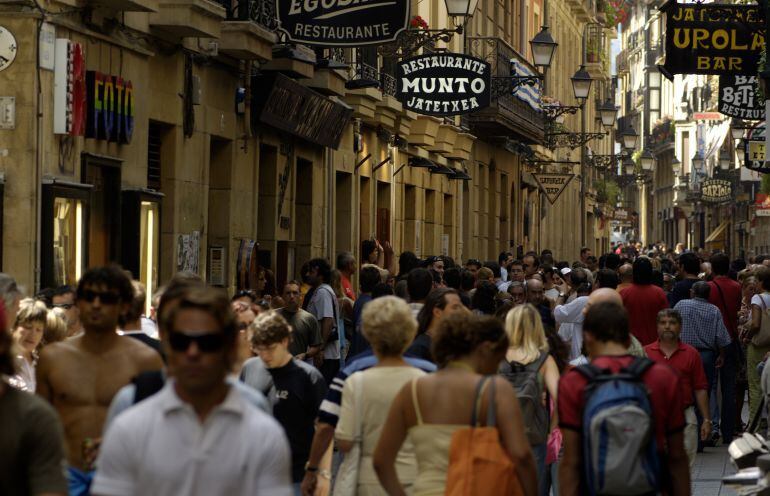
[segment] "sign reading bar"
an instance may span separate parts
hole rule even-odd
[[[397,67],[397,97],[407,109],[423,115],[451,116],[464,114],[482,109],[490,104],[491,67],[487,62],[462,54],[447,53],[420,56],[400,61]]]
[[[732,186],[730,180],[718,179],[706,179],[701,186],[701,200],[705,202],[710,202],[714,203],[727,201],[732,199]]]
[[[719,112],[725,115],[746,120],[765,120],[764,102],[760,101],[757,92],[758,79],[756,76],[734,75],[722,75],[719,79]]]
[[[704,4],[682,4],[670,2],[661,9],[666,15],[666,36],[665,45],[666,61],[663,68],[672,74],[679,74],[756,75],[760,52],[764,44],[763,30],[764,18],[761,7],[754,5]]]
[[[766,154],[765,153],[765,122],[760,122],[748,131],[746,139],[744,141],[744,167],[753,171],[763,173],[770,173],[770,168],[765,167]]]
[[[86,71],[87,114],[85,134],[87,138],[99,139],[126,144],[131,142],[134,129],[135,101],[132,82],[117,76],[107,75],[97,71]]]
[[[553,205],[575,175],[573,174],[534,173],[533,176],[551,204]]]
[[[410,0],[277,0],[277,15],[280,28],[287,36],[289,41],[313,45],[349,47],[353,48],[363,45],[379,44],[394,41],[400,32],[408,27],[410,8]]]
[[[353,112],[352,108],[333,101],[314,91],[279,73],[255,77],[253,87],[262,89],[254,92],[252,116],[252,123],[262,122],[318,145],[337,149],[346,126]]]

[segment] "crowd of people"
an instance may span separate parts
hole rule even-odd
[[[621,244],[598,257],[585,247],[575,262],[558,261],[551,251],[500,254],[497,260],[456,262],[446,255],[421,258],[408,251],[395,258],[389,245],[367,240],[362,248],[362,265],[349,253],[338,254],[334,267],[323,257],[302,265],[298,278],[277,287],[271,272],[262,269],[256,289],[227,294],[191,273],[178,273],[147,302],[145,287],[117,266],[89,269],[74,287],[51,288],[27,299],[12,277],[0,273],[0,424],[0,494],[68,495],[199,494],[339,495],[547,494],[690,494],[690,469],[699,450],[733,440],[753,417],[766,429],[763,383],[770,384],[770,367],[762,370],[770,350],[770,256],[731,260],[726,254]],[[747,393],[750,417],[742,417]]]

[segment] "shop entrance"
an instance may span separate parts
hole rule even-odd
[[[120,248],[119,237],[121,222],[120,214],[121,182],[120,162],[114,160],[85,156],[83,164],[83,182],[92,185],[90,196],[90,207],[87,224],[89,229],[87,259],[87,266],[92,267],[102,266],[120,260]]]

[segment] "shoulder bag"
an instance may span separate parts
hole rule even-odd
[[[353,392],[355,404],[355,434],[352,448],[345,454],[338,471],[334,483],[333,496],[355,496],[357,493],[357,489],[362,452],[363,397],[363,378],[361,373],[355,373],[349,379],[353,388]]]
[[[766,294],[760,294],[759,296],[762,303],[762,307],[760,325],[760,330],[752,337],[751,344],[758,347],[763,347],[770,346],[770,311],[767,307],[764,296]]]

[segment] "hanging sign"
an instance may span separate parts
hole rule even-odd
[[[757,193],[755,196],[755,201],[754,205],[755,211],[755,215],[759,217],[770,217],[770,199],[769,195]]]
[[[735,75],[722,75],[719,79],[719,112],[725,115],[746,120],[765,120],[765,115],[764,104],[757,95],[757,88],[758,80],[757,76]]]
[[[765,167],[765,122],[760,122],[748,131],[746,139],[744,141],[744,167],[753,171],[761,173],[770,173],[770,168]]]
[[[561,194],[566,188],[570,181],[574,178],[575,174],[564,174],[542,173],[534,173],[533,176],[551,204],[553,205]]]
[[[131,81],[118,76],[107,75],[97,71],[86,71],[86,80],[87,106],[86,134],[87,138],[106,140],[126,144],[131,142],[134,126],[135,99]]]
[[[286,35],[289,41],[313,45],[348,47],[353,48],[363,45],[381,44],[394,41],[399,33],[407,28],[410,10],[410,0],[277,0],[277,15],[280,28]]]
[[[715,203],[727,201],[732,199],[732,185],[729,180],[721,179],[707,179],[702,183],[701,190],[701,200],[704,202],[708,202]]]
[[[420,56],[400,61],[397,66],[397,97],[402,103],[405,109],[421,114],[439,116],[455,116],[479,110],[490,105],[491,68],[489,63],[466,55],[450,53]]]
[[[669,2],[660,9],[666,14],[666,35],[665,46],[666,60],[663,67],[669,74],[679,74],[756,75],[760,52],[764,44],[763,30],[764,17],[760,7],[756,5],[704,4],[681,4],[674,2]]]
[[[80,136],[84,135],[86,112],[85,63],[82,44],[65,39],[57,39],[55,43],[54,64],[54,93],[53,130],[55,134],[61,134],[73,136]]]

